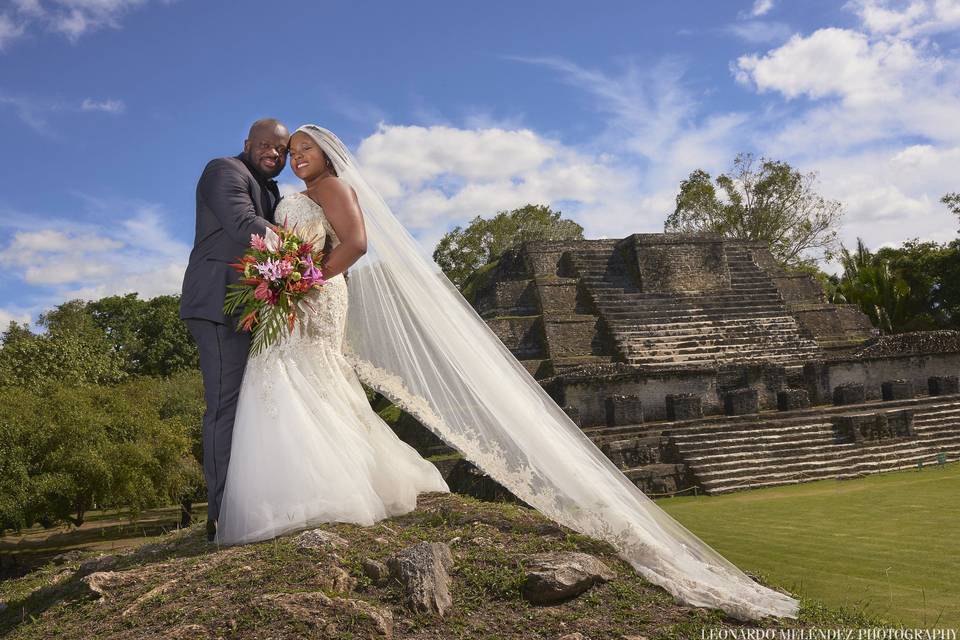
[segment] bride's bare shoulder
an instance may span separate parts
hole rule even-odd
[[[329,198],[334,201],[352,200],[356,200],[356,194],[352,186],[342,179],[336,176],[330,176],[320,181],[316,188],[318,195],[324,198]]]

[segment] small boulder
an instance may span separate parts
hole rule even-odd
[[[61,565],[78,561],[83,557],[84,553],[82,551],[74,549],[54,556],[51,560],[55,565]]]
[[[111,599],[114,595],[125,591],[135,584],[141,582],[141,576],[133,572],[98,571],[85,576],[81,580],[87,587],[92,595],[96,596],[99,602],[104,602]]]
[[[85,561],[81,563],[78,569],[78,574],[83,575],[91,574],[97,572],[109,571],[115,568],[119,561],[119,557],[115,555],[102,555]]]
[[[452,598],[449,591],[451,581],[449,573],[453,566],[453,558],[449,547],[446,543],[432,542],[421,542],[405,549],[389,559],[387,563],[391,576],[400,581],[404,588],[406,604],[412,611],[426,613],[435,613],[443,616],[452,605]]]
[[[545,604],[565,600],[576,596],[585,591],[595,584],[605,582],[615,578],[616,574],[600,561],[591,555],[580,552],[548,552],[534,555],[525,561],[526,580],[522,588],[522,594],[530,602],[536,604]]]
[[[589,640],[588,637],[578,632],[567,634],[560,637],[556,640]]]
[[[389,577],[389,569],[382,563],[372,559],[364,559],[362,562],[362,568],[365,574],[374,584],[379,586],[385,584]]]
[[[292,540],[299,550],[311,549],[340,549],[348,547],[348,542],[337,534],[320,529],[313,529],[301,533]]]

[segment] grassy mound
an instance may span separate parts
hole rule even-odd
[[[46,564],[27,575],[0,583],[0,600],[8,605],[0,615],[0,634],[18,639],[91,637],[144,639],[167,637],[198,638],[361,638],[385,636],[383,617],[391,618],[393,638],[557,638],[577,631],[592,639],[643,636],[651,640],[701,636],[701,630],[729,626],[793,627],[882,625],[882,621],[804,601],[800,619],[745,625],[725,617],[722,612],[678,606],[669,594],[645,581],[606,544],[555,525],[535,511],[507,503],[486,503],[452,494],[423,495],[416,511],[367,527],[337,523],[323,527],[348,541],[346,548],[301,551],[294,543],[292,535],[257,544],[220,548],[206,544],[201,526],[169,534],[133,550],[95,560],[76,557]],[[403,605],[399,584],[374,585],[361,568],[365,558],[382,561],[406,547],[423,540],[449,543],[455,560],[452,576],[453,609],[443,618],[409,612]],[[523,561],[529,553],[578,550],[594,555],[616,572],[618,577],[559,605],[535,606],[522,599]],[[83,580],[84,574],[110,570],[102,602]]]

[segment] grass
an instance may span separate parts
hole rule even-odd
[[[680,497],[657,500],[657,504],[722,554],[747,572],[768,576],[791,591],[832,606],[848,607],[914,626],[960,628],[960,463],[874,475],[852,480],[829,480],[707,497]]]
[[[297,550],[290,535],[257,544],[220,548],[204,543],[202,523],[117,556],[110,568],[121,583],[100,603],[83,587],[81,558],[62,564],[46,563],[22,578],[0,581],[0,600],[9,604],[0,614],[0,635],[19,640],[42,640],[67,637],[135,638],[139,640],[166,638],[364,638],[376,636],[374,622],[354,607],[316,606],[292,613],[275,604],[274,598],[319,591],[336,600],[362,601],[393,616],[395,638],[494,639],[553,640],[576,630],[595,640],[640,635],[652,640],[701,639],[707,629],[787,628],[884,625],[881,619],[803,599],[800,619],[742,623],[726,618],[720,611],[678,606],[665,591],[644,581],[609,545],[553,524],[534,511],[509,503],[487,503],[451,494],[425,494],[413,512],[366,527],[335,523],[323,527],[347,539],[348,547],[336,550]],[[364,559],[383,561],[407,546],[422,540],[449,542],[454,558],[451,592],[455,604],[444,618],[413,613],[405,608],[400,587],[395,581],[376,586],[361,572]],[[577,598],[550,606],[533,606],[521,597],[524,563],[530,554],[547,551],[583,551],[597,557],[618,575],[613,581],[595,586]],[[331,582],[331,577],[346,571],[353,586]]]

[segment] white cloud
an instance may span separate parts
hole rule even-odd
[[[8,308],[0,308],[0,332],[5,331],[10,322],[27,323],[31,321],[31,313],[15,308],[6,307]]]
[[[592,234],[605,234],[605,218],[622,211],[636,199],[636,180],[608,158],[575,149],[525,129],[464,129],[446,126],[421,127],[381,125],[376,132],[362,141],[357,150],[358,159],[371,183],[384,197],[402,222],[430,253],[442,234],[455,225],[464,225],[476,216],[490,217],[499,210],[509,210],[531,203],[557,206],[562,203],[565,216],[577,220]]]
[[[757,17],[763,16],[773,8],[774,4],[774,0],[755,0],[752,8],[750,12],[752,16]]]
[[[823,28],[808,35],[796,34],[784,45],[763,53],[742,56],[730,67],[739,83],[760,93],[785,98],[785,109],[772,108],[781,117],[768,119],[752,133],[760,153],[789,161],[803,170],[816,169],[821,177],[821,193],[844,203],[846,214],[841,234],[848,246],[861,236],[872,247],[897,244],[911,237],[943,241],[956,238],[956,221],[939,199],[945,192],[957,190],[955,171],[960,155],[960,66],[954,58],[944,54],[931,34],[945,30],[959,14],[950,13],[960,2],[850,2],[847,6],[861,18],[860,28]]]
[[[127,12],[146,5],[149,0],[47,0],[43,3],[39,0],[13,0],[11,10],[0,17],[0,50],[4,43],[30,32],[51,32],[59,34],[74,42],[85,34],[106,28],[120,29],[121,19]]]
[[[789,25],[783,23],[758,20],[750,20],[741,22],[736,22],[725,27],[725,31],[751,44],[766,44],[783,42],[790,37],[792,31]]]
[[[4,50],[9,44],[22,36],[25,30],[24,25],[17,23],[6,14],[0,14],[0,50]]]
[[[928,35],[953,30],[960,27],[960,0],[912,0],[908,2],[891,2],[887,0],[853,0],[845,6],[858,14],[865,30],[875,34],[890,35],[901,37],[912,37],[922,35]]]
[[[838,97],[851,104],[863,103],[873,105],[883,101],[903,99],[905,85],[915,73],[936,73],[942,66],[937,59],[924,58],[911,43],[900,40],[871,41],[867,35],[847,29],[824,28],[806,37],[795,35],[786,44],[762,56],[750,55],[739,57],[734,68],[735,76],[739,82],[756,88],[759,92],[776,91],[790,99],[803,95],[811,98]]]
[[[123,101],[114,99],[96,100],[88,98],[83,100],[80,107],[82,111],[94,111],[115,114],[123,113],[125,110],[125,104]]]
[[[162,221],[169,218],[157,206],[140,203],[98,203],[88,199],[88,204],[101,207],[102,218],[111,222],[100,226],[54,219],[12,232],[7,243],[0,248],[0,264],[9,278],[19,279],[29,286],[31,293],[44,304],[54,304],[73,298],[95,299],[109,295],[137,292],[144,298],[179,292],[190,249],[188,245],[172,237]],[[31,312],[26,301],[21,301],[20,315]]]

